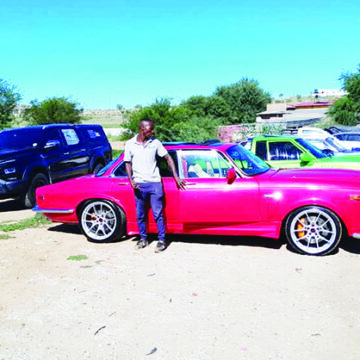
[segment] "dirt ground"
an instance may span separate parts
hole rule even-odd
[[[152,359],[191,360],[230,359],[275,359],[358,360],[360,356],[360,280],[360,241],[347,239],[336,254],[323,257],[312,257],[295,254],[279,241],[257,238],[181,236],[169,236],[170,245],[164,253],[154,254],[155,243],[142,250],[135,250],[134,238],[124,239],[115,243],[98,244],[87,242],[76,226],[52,224],[41,228],[10,232],[11,238],[0,242],[0,320],[0,359],[8,360],[81,359]],[[0,223],[34,216],[30,210],[23,210],[13,201],[0,201]],[[86,255],[84,260],[70,260],[69,256]]]

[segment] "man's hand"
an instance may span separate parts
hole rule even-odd
[[[132,179],[130,181],[131,187],[135,190],[139,190],[140,188],[138,184]]]
[[[179,188],[181,190],[185,190],[186,188],[186,181],[182,179],[181,180],[178,176],[173,178],[175,179],[178,189]]]

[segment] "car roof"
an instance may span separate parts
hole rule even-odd
[[[344,132],[340,132],[332,135],[336,137],[336,135],[342,135],[347,134],[345,135],[353,134],[360,135],[360,131],[348,131]]]
[[[258,135],[260,136],[255,136],[250,139],[254,139],[259,140],[264,139],[262,140],[270,139],[275,140],[298,139],[301,137],[297,135],[295,136],[291,135]]]
[[[201,144],[191,143],[166,143],[166,142],[162,144],[166,147],[167,150],[201,150],[218,149],[222,151],[226,151],[229,148],[235,145],[238,145],[235,143],[222,143],[220,142],[212,144],[206,145],[199,143]]]

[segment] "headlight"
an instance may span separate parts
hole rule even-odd
[[[16,168],[14,167],[10,168],[5,168],[4,171],[5,175],[15,174],[16,172]]]

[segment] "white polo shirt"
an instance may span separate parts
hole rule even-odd
[[[124,162],[132,162],[133,177],[135,182],[139,183],[154,182],[160,182],[161,180],[159,169],[156,162],[156,155],[163,157],[169,153],[167,151],[159,140],[151,138],[144,144],[137,141],[137,135],[126,142],[124,156]]]

